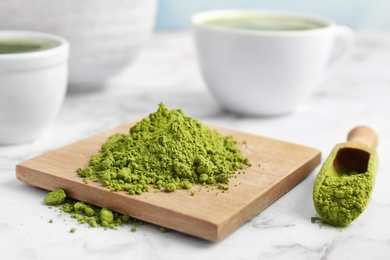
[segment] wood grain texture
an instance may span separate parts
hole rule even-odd
[[[126,133],[135,122],[131,122],[106,131],[91,137],[25,161],[16,166],[16,175],[18,179],[28,184],[47,190],[64,189],[69,197],[102,207],[106,207],[142,220],[211,241],[221,240],[268,206],[292,188],[307,176],[320,162],[321,158],[320,152],[313,148],[267,138],[214,127],[223,135],[232,135],[240,144],[245,140],[247,144],[241,144],[241,149],[244,155],[250,159],[252,166],[244,170],[245,173],[236,173],[229,183],[229,190],[223,193],[215,189],[197,186],[191,189],[197,192],[192,197],[189,190],[180,190],[170,193],[150,191],[141,195],[129,195],[124,192],[112,192],[98,183],[92,183],[86,184],[76,173],[77,168],[87,166],[91,155],[99,152],[101,146],[109,136],[115,133]]]

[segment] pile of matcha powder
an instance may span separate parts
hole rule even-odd
[[[78,168],[77,172],[87,183],[91,181],[100,182],[112,191],[125,191],[132,195],[149,191],[150,187],[168,192],[172,192],[178,189],[189,189],[194,185],[202,185],[215,186],[221,189],[227,189],[228,180],[239,169],[243,169],[250,165],[249,160],[243,156],[232,136],[224,136],[202,124],[197,120],[185,115],[182,110],[169,110],[160,102],[158,110],[131,127],[128,134],[116,134],[110,137],[102,146],[101,152],[92,156],[88,168]]]

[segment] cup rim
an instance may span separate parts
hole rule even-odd
[[[322,16],[303,13],[291,11],[277,10],[265,9],[218,9],[214,10],[209,10],[196,13],[191,17],[191,21],[193,26],[207,29],[217,31],[230,32],[236,34],[259,35],[291,36],[292,35],[304,35],[323,32],[332,28],[337,25],[335,22],[328,18]],[[316,28],[305,30],[280,30],[276,31],[268,30],[258,30],[238,28],[226,27],[219,26],[215,25],[211,25],[204,23],[209,19],[215,17],[222,17],[227,16],[238,15],[240,14],[277,15],[285,17],[292,17],[306,19],[324,24],[323,26]]]
[[[0,71],[9,71],[31,69],[35,68],[52,66],[61,63],[68,61],[70,44],[66,39],[60,36],[44,32],[31,31],[17,30],[0,30],[0,37],[8,36],[23,37],[41,39],[46,39],[55,41],[59,44],[47,49],[30,52],[16,53],[4,54],[0,54]]]

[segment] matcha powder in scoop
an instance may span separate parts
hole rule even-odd
[[[366,208],[369,202],[372,191],[374,187],[375,179],[378,166],[378,158],[375,149],[377,142],[377,138],[376,134],[371,128],[360,126],[355,128],[349,133],[347,142],[336,145],[329,156],[324,163],[315,181],[313,191],[313,198],[315,209],[322,219],[331,225],[345,227],[357,218]]]
[[[86,182],[97,181],[114,191],[126,191],[130,194],[140,194],[149,191],[150,184],[154,189],[172,192],[178,189],[189,189],[195,184],[216,186],[222,189],[226,189],[229,178],[233,176],[236,170],[249,166],[248,158],[244,158],[235,141],[231,136],[224,137],[215,130],[211,130],[196,120],[185,115],[182,110],[169,110],[161,103],[157,111],[151,114],[130,128],[129,134],[116,134],[110,137],[102,146],[101,152],[92,156],[88,167],[76,170],[80,176],[85,178]]]

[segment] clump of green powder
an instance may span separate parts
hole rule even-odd
[[[48,193],[44,200],[45,204],[52,205],[54,204],[48,204],[52,201],[47,199],[51,197],[53,193],[58,194],[62,194],[65,196],[62,202],[54,205],[58,206],[62,212],[68,213],[81,224],[86,224],[91,227],[95,227],[114,228],[128,223],[135,222],[139,223],[140,221],[136,219],[132,218],[125,214],[121,214],[110,210],[106,208],[101,208],[90,204],[67,198],[65,193],[62,189],[58,189],[54,191],[49,193]]]
[[[368,169],[366,173],[348,172],[340,173],[335,170],[332,164],[337,152],[333,152],[324,163],[315,181],[313,192],[313,199],[316,210],[323,220],[332,225],[336,226],[345,227],[358,217],[365,209],[367,207],[374,184],[377,167],[377,157],[372,155],[368,163]]]
[[[65,200],[66,199],[66,195],[64,191],[61,189],[59,189],[48,193],[44,199],[44,202],[48,205],[58,205],[62,204]]]
[[[178,189],[190,189],[194,184],[201,185],[212,185],[226,189],[226,185],[237,169],[242,169],[249,165],[248,159],[244,158],[241,152],[236,145],[236,141],[230,136],[225,137],[194,119],[185,115],[182,110],[170,110],[160,103],[158,110],[139,122],[130,129],[129,134],[116,134],[112,136],[103,144],[101,153],[93,155],[88,167],[76,170],[80,176],[85,178],[85,182],[98,181],[113,191],[126,191],[130,194],[141,194],[149,190],[150,185],[156,189],[172,192]]]

